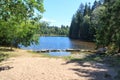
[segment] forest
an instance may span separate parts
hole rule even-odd
[[[80,5],[78,9],[74,15],[73,15],[70,27],[69,37],[74,39],[78,39],[92,41],[96,38],[94,37],[95,33],[95,27],[99,26],[98,25],[99,19],[103,13],[103,10],[106,8],[103,6],[103,2],[101,1],[97,1],[95,0],[93,5],[91,7],[91,3],[86,4],[88,3],[85,4],[85,6],[82,2]]]
[[[81,3],[78,9],[74,15],[73,16],[71,22],[69,34],[69,37],[73,39],[78,39],[88,41],[93,41],[95,42],[97,47],[95,48],[102,47],[107,47],[108,49],[108,53],[114,54],[115,53],[119,53],[120,51],[120,9],[119,11],[120,7],[120,0],[98,0],[100,1],[95,0],[94,4],[91,6],[90,2],[89,4],[85,4],[85,5]]]
[[[67,26],[61,25],[60,27],[56,26],[50,26],[49,23],[45,22],[42,22],[40,27],[40,31],[39,29],[38,34],[41,36],[68,36],[69,34],[69,26]]]

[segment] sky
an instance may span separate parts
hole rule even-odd
[[[70,25],[73,14],[75,14],[75,13],[79,7],[79,6],[82,2],[83,4],[91,2],[89,3],[93,4],[94,0],[44,0],[44,7],[46,11],[43,13],[43,16],[42,21],[46,21],[52,26],[56,26],[60,27],[62,25],[68,25],[69,26]]]

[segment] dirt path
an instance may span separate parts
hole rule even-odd
[[[8,59],[7,61],[4,61],[0,64],[2,64],[0,72],[0,80],[113,80],[113,78],[116,74],[116,72],[112,69],[106,65],[104,64],[92,62],[76,62],[66,61],[61,59],[49,58],[33,57],[29,55],[30,56],[24,55],[26,56],[22,56]],[[23,52],[24,54],[24,51]]]

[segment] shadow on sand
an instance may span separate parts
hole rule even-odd
[[[6,66],[1,66],[0,68],[0,72],[3,71],[8,70],[14,67]]]
[[[96,55],[91,55],[84,57],[86,58],[80,59],[72,59],[68,61],[64,64],[63,65],[71,64],[72,63],[76,63],[73,65],[78,67],[76,68],[71,68],[68,70],[72,70],[76,73],[75,74],[81,77],[85,77],[86,79],[87,80],[117,80],[115,78],[117,74],[117,72],[111,67],[107,64],[104,63],[104,61],[102,61],[103,54],[102,56],[100,55],[98,55],[94,54]],[[100,56],[102,57],[97,57]]]
[[[9,57],[9,55],[2,52],[0,52],[0,62],[4,61],[5,60]],[[6,70],[10,70],[8,69],[14,68],[9,66],[4,66],[0,65],[0,72]],[[4,51],[3,49],[2,51]]]

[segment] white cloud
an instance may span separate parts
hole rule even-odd
[[[44,18],[42,18],[41,21],[44,21],[50,23],[55,23],[56,21],[56,20]]]

